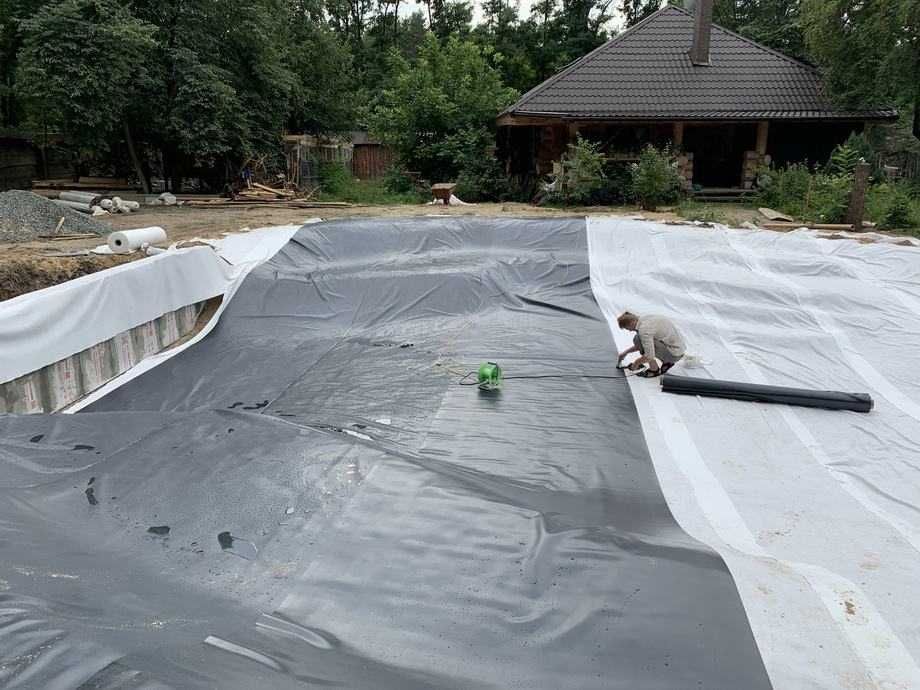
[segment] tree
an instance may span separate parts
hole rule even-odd
[[[802,59],[807,58],[801,21],[801,0],[717,0],[714,10],[714,21],[751,39],[796,58]]]
[[[489,54],[473,43],[450,38],[442,44],[433,36],[428,36],[421,47],[416,62],[412,63],[399,56],[393,56],[393,76],[391,84],[383,90],[370,116],[372,130],[384,141],[393,147],[402,165],[432,180],[456,178],[468,157],[483,157],[481,132],[492,130],[496,114],[516,99],[517,93],[502,84],[500,74],[488,63]]]
[[[352,56],[347,44],[322,22],[303,7],[293,7],[284,42],[286,47],[285,62],[294,76],[286,124],[293,132],[330,133],[345,131],[353,126],[355,117],[356,78]]]
[[[920,25],[920,4],[915,0],[832,0],[803,0],[803,21],[808,49],[823,71],[826,84],[841,103],[863,108],[875,105],[896,104],[913,110],[913,132],[920,139]]]
[[[34,15],[47,0],[0,0],[0,128],[18,127],[22,114],[22,107],[17,98],[15,83],[18,56],[21,49],[23,36],[21,28],[21,21]]]
[[[153,35],[154,27],[132,16],[129,10],[114,0],[65,0],[42,7],[32,18],[23,21],[24,40],[18,55],[17,92],[23,98],[32,121],[58,129],[75,149],[107,149],[113,136],[120,138],[129,108],[147,82],[145,67],[154,47]]]
[[[581,57],[603,43],[607,37],[605,26],[612,17],[609,10],[612,0],[563,0],[555,18],[555,27],[562,39],[559,48],[560,64],[565,64]]]
[[[624,18],[626,27],[631,27],[643,20],[658,10],[661,4],[661,0],[622,0],[622,4],[620,10]]]
[[[469,33],[473,15],[472,3],[464,0],[426,0],[428,11],[430,29],[439,39],[445,39],[451,36],[458,37],[464,37]]]

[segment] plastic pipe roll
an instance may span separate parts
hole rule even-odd
[[[870,395],[863,393],[850,393],[830,391],[821,391],[775,386],[688,377],[668,374],[663,376],[661,384],[663,391],[677,394],[715,397],[754,402],[782,404],[836,410],[846,410],[864,413],[870,412],[874,404]]]
[[[126,254],[140,249],[143,244],[153,244],[167,241],[167,235],[164,229],[160,227],[150,227],[132,230],[113,232],[108,237],[108,245],[112,252],[118,254]]]
[[[71,201],[58,199],[53,201],[58,205],[76,210],[85,213],[90,213],[91,209],[90,205],[86,203],[75,201]]]
[[[59,200],[83,203],[91,206],[95,204],[100,197],[98,194],[89,192],[69,191],[61,191],[59,194]]]

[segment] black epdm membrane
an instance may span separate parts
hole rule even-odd
[[[720,557],[678,528],[662,497],[625,379],[580,378],[615,374],[615,345],[589,290],[585,222],[451,218],[333,222],[303,227],[278,256],[249,275],[213,332],[199,343],[76,415],[2,417],[0,528],[0,683],[28,688],[303,688],[647,688],[753,690],[770,686],[732,578]],[[455,385],[460,376],[486,360],[498,361],[508,375],[559,373],[560,378],[510,379],[497,394]]]

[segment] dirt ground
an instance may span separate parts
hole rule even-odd
[[[169,243],[196,238],[219,238],[223,234],[270,226],[296,224],[311,218],[376,217],[399,217],[446,213],[452,215],[471,215],[504,217],[519,216],[538,217],[583,215],[587,213],[610,214],[628,214],[630,210],[621,208],[550,209],[510,203],[506,204],[482,204],[452,207],[412,206],[358,206],[345,208],[291,209],[266,205],[225,208],[188,207],[145,207],[139,212],[128,215],[116,215],[107,220],[114,230],[153,226],[163,227],[167,231]],[[105,236],[81,240],[43,241],[13,244],[0,244],[0,301],[124,263],[145,258],[141,252],[123,256],[87,254],[87,251],[105,242]],[[673,214],[643,214],[649,218],[674,218]]]
[[[671,210],[649,213],[626,207],[548,208],[519,203],[485,203],[472,205],[446,207],[422,205],[378,206],[357,206],[346,208],[291,209],[266,205],[223,208],[191,207],[143,207],[139,213],[112,216],[109,222],[114,231],[158,225],[167,231],[169,243],[196,238],[219,238],[222,234],[270,226],[296,224],[318,216],[324,219],[355,217],[401,217],[439,214],[502,217],[538,217],[600,215],[638,215],[649,220],[674,221],[681,219]],[[102,256],[85,253],[106,241],[104,236],[90,239],[59,241],[42,241],[14,244],[0,244],[0,301],[124,263],[145,258],[141,251],[125,256]],[[725,217],[738,224],[756,218],[756,211],[747,207],[725,204],[718,207]]]

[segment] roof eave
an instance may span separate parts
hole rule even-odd
[[[525,111],[508,109],[499,115],[499,120],[504,116],[522,118],[555,118],[568,121],[588,120],[599,121],[633,121],[666,120],[690,122],[695,121],[745,121],[778,120],[821,121],[825,120],[848,121],[893,121],[898,119],[900,113],[894,109],[843,111],[835,111],[820,113],[792,111],[788,112],[768,111],[755,111],[704,113],[661,113],[652,111],[643,113],[581,113],[542,111]]]

